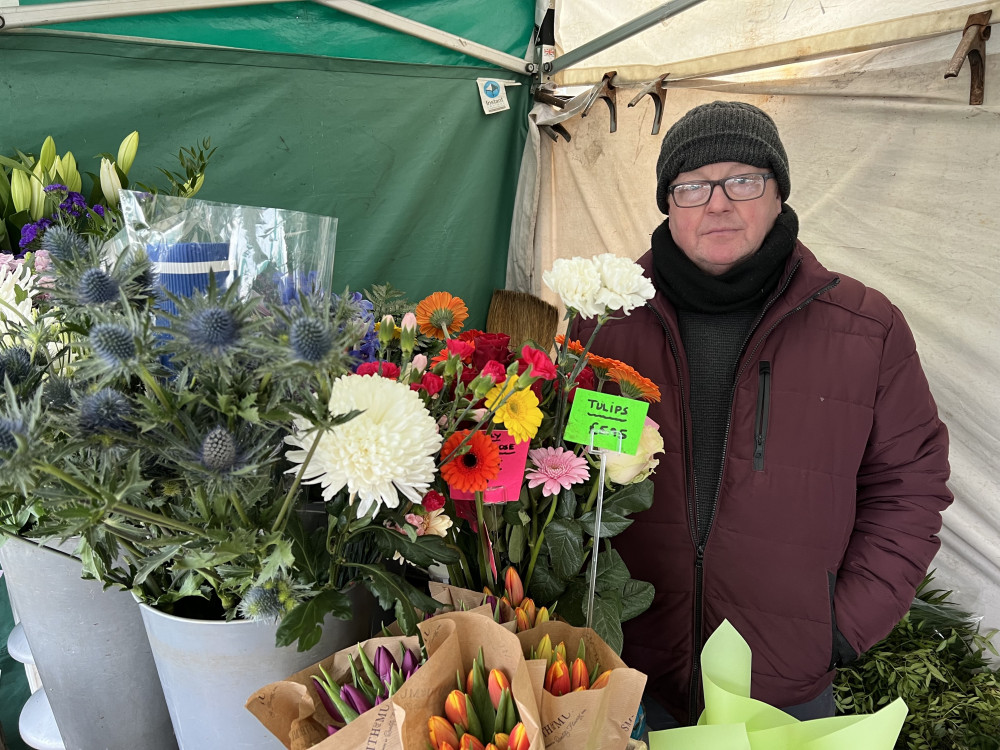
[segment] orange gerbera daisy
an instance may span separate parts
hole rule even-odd
[[[444,339],[460,330],[468,316],[468,310],[463,300],[446,292],[434,292],[416,305],[415,313],[421,333],[428,336]]]
[[[587,358],[587,363],[591,366],[597,379],[602,381],[607,379],[611,370],[617,366],[624,364],[617,360],[599,356],[592,353],[588,353]]]
[[[568,343],[567,346],[568,351],[578,355],[582,354],[584,351],[584,346],[580,341],[571,339]],[[563,334],[558,334],[555,339],[557,345],[561,347],[565,338]]]
[[[500,457],[499,448],[488,435],[480,431],[474,431],[466,444],[467,452],[457,456],[441,466],[441,475],[453,489],[466,492],[485,491],[490,481],[498,477],[500,466]],[[441,451],[441,459],[447,458],[469,434],[469,430],[456,431],[445,443]]]
[[[619,361],[608,373],[611,380],[617,383],[623,396],[636,399],[642,399],[652,402],[660,402],[660,391],[654,382],[643,376],[630,366]]]

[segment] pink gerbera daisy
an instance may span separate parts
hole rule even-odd
[[[585,458],[574,456],[572,451],[561,448],[546,447],[529,451],[529,457],[536,468],[528,471],[525,475],[530,489],[541,484],[543,496],[551,496],[556,494],[562,489],[584,481],[589,478],[589,467]]]

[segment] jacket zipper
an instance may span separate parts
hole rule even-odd
[[[771,372],[771,365],[769,361],[760,361],[758,369],[758,389],[754,433],[753,471],[764,471],[764,452],[767,433],[770,402]]]
[[[697,534],[694,513],[694,504],[691,492],[692,482],[689,462],[683,382],[678,353],[672,336],[662,316],[650,304],[645,304],[656,315],[667,336],[678,372],[678,382],[680,386],[682,425],[684,437],[683,446],[685,454],[689,524],[696,546],[694,619],[692,665],[691,679],[689,685],[689,719],[695,719],[698,705],[698,689],[700,685],[700,656],[703,646],[703,594],[704,556],[722,486],[722,475],[728,450],[728,441],[732,423],[732,404],[735,397],[736,386],[747,365],[743,365],[735,375],[730,396],[730,412],[724,433],[723,450],[718,483],[710,517],[706,520],[705,531],[700,540],[696,538]],[[839,284],[839,277],[832,281],[774,322],[760,338],[758,343],[746,359],[747,364],[757,349],[775,327],[792,314],[801,310],[817,298]],[[757,327],[769,308],[779,299],[789,285],[802,260],[799,260],[791,270],[781,287],[764,306],[750,330],[742,348],[746,347]]]

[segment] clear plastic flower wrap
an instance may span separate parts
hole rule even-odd
[[[226,288],[237,279],[240,286],[240,296],[245,298],[252,292],[270,302],[287,302],[298,297],[299,292],[326,292],[331,288],[337,223],[336,218],[277,208],[259,207],[213,202],[138,191],[121,190],[120,201],[128,247],[145,249],[152,260],[158,283],[167,291],[178,297],[188,296],[196,289],[205,289],[212,275],[218,288]]]

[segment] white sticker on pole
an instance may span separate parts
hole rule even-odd
[[[522,84],[515,81],[490,78],[478,78],[477,83],[483,109],[486,114],[492,114],[510,109],[506,91],[506,86],[517,86]]]

